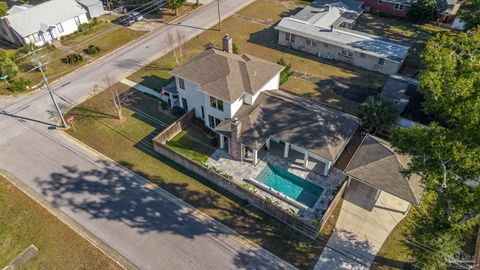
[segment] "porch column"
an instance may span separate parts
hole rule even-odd
[[[220,135],[220,148],[223,149],[224,149],[224,142],[225,144],[224,136],[222,135]]]
[[[266,145],[267,149],[270,149],[270,138],[268,138],[266,142]]]
[[[256,165],[258,160],[258,151],[255,149],[253,149],[253,164]]]
[[[284,154],[284,158],[288,158],[289,151],[290,145],[290,143],[285,143]]]
[[[329,161],[328,160],[325,164],[325,166],[323,174],[326,176],[328,175],[330,167],[331,167],[331,162]]]
[[[308,162],[309,162],[308,160],[309,156],[308,151],[305,151],[303,166],[306,168],[308,167]]]

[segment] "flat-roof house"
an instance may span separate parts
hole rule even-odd
[[[322,58],[339,61],[370,70],[386,74],[392,74],[398,71],[408,53],[410,46],[392,42],[377,36],[349,29],[354,26],[357,18],[363,12],[362,3],[354,0],[331,1],[327,0],[317,0],[292,17],[283,18],[275,28],[279,33],[278,44],[316,55]]]
[[[28,44],[32,44],[39,46],[50,43],[54,40],[58,40],[62,36],[70,34],[76,31],[81,24],[88,22],[87,12],[80,4],[73,0],[51,0],[34,6],[28,5],[14,6],[8,11],[8,15],[3,17],[0,22],[0,37],[7,41],[20,46]]]
[[[238,55],[231,53],[231,39],[227,36],[223,39],[224,43],[223,50],[212,48],[206,50],[171,72],[176,82],[180,106],[186,110],[194,110],[197,118],[203,119],[204,123],[219,134],[221,148],[225,149],[237,160],[257,164],[262,154],[272,148],[281,149],[281,155],[286,158],[300,158],[305,167],[314,169],[322,174],[327,175],[331,166],[336,160],[359,125],[359,119],[300,97],[289,95],[279,90],[279,78],[282,66],[246,54]]]

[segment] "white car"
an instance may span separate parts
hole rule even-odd
[[[129,15],[133,17],[135,20],[136,21],[140,21],[144,19],[143,15],[141,13],[134,11],[135,12],[130,12]]]

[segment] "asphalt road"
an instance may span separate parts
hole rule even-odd
[[[0,168],[8,171],[105,243],[117,251],[140,269],[284,269],[292,267],[272,254],[240,237],[234,232],[210,218],[198,213],[192,208],[162,190],[151,190],[140,177],[110,162],[103,157],[81,146],[55,129],[56,118],[53,105],[46,91],[40,91],[26,96],[0,99]],[[180,30],[189,39],[214,25],[217,19],[216,3],[211,3],[173,25],[164,26],[154,33],[68,76],[52,85],[63,111],[87,98],[93,85],[102,85],[104,76],[108,75],[115,80],[119,80],[167,51],[165,36],[167,32],[174,33]],[[220,0],[224,16],[230,15],[253,0]]]

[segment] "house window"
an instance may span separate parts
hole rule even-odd
[[[312,47],[316,47],[317,45],[316,41],[315,41],[311,39],[307,39],[306,41],[307,45]]]
[[[80,26],[81,23],[79,17],[77,16],[75,17],[74,18],[75,22],[78,28],[79,25]]]
[[[383,5],[384,1],[382,0],[378,0],[378,4],[381,5]]]
[[[364,53],[360,53],[360,57],[364,58],[365,56],[366,58],[366,54]]]
[[[206,118],[205,117],[204,108],[205,107],[201,106],[201,111],[202,119]]]
[[[208,124],[210,128],[214,128],[220,124],[221,120],[210,115],[208,115],[208,122],[209,122]]]
[[[326,43],[324,43],[324,47],[327,48],[330,46]]]
[[[223,111],[224,110],[223,101],[215,98],[214,97],[210,97],[210,106],[213,108],[215,108],[221,111]]]
[[[342,50],[340,54],[341,55],[347,57],[353,57],[353,51],[345,49],[342,48]]]
[[[60,24],[62,23],[56,25],[56,26],[59,33],[65,32],[64,31],[64,29],[62,25]]]
[[[286,33],[285,39],[290,42],[294,43],[295,41],[295,36],[294,34]]]
[[[385,59],[381,58],[378,60],[378,64],[380,65],[384,65],[385,61]]]
[[[180,78],[178,78],[178,80],[179,88],[183,90],[185,89],[185,83],[184,79]]]
[[[404,9],[404,5],[399,4],[395,4],[394,9],[397,10],[403,10]]]
[[[38,33],[33,33],[35,34],[30,34],[32,35],[28,36],[28,40],[29,39],[31,43],[36,43],[41,41],[40,37],[39,37]]]

